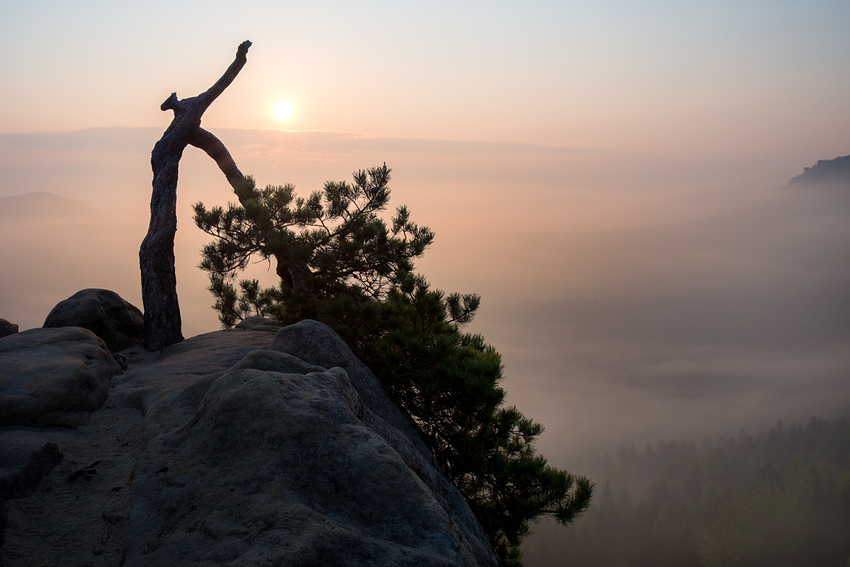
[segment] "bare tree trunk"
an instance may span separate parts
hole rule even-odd
[[[174,242],[177,221],[176,208],[176,195],[179,162],[185,147],[196,139],[203,140],[207,134],[224,147],[215,137],[200,128],[201,118],[206,109],[233,81],[247,61],[246,54],[252,42],[246,40],[238,48],[235,59],[223,75],[210,89],[196,97],[179,100],[174,92],[161,106],[162,111],[173,110],[174,118],[160,140],[156,143],[152,152],[153,185],[151,203],[151,218],[148,232],[139,250],[147,350],[157,350],[183,340],[181,329],[182,325],[176,289]]]

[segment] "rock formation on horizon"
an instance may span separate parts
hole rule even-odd
[[[43,191],[37,191],[23,194],[0,197],[0,218],[5,221],[18,220],[81,218],[85,219],[96,215],[98,211],[78,201],[49,192]]]
[[[804,185],[850,185],[850,156],[844,156],[829,160],[819,160],[813,167],[804,167],[804,173],[791,179],[788,184],[789,187],[796,187]]]
[[[129,367],[122,373],[101,337],[79,327],[33,329],[0,339],[0,407],[26,406],[28,413],[0,431],[0,529],[6,527],[0,558],[2,565],[80,564],[141,566],[172,565],[397,565],[470,566],[499,564],[489,541],[458,491],[450,485],[412,426],[384,394],[377,380],[330,328],[310,320],[276,330],[277,325],[260,320],[247,322],[242,328],[204,334],[152,353],[137,345],[121,351]],[[62,396],[39,397],[45,386],[31,387],[36,378],[64,388]]]

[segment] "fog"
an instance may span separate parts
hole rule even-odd
[[[503,354],[508,402],[547,427],[537,446],[557,465],[573,470],[590,454],[666,438],[713,436],[770,427],[778,418],[791,421],[850,412],[850,198],[849,188],[784,187],[789,179],[814,163],[811,156],[749,156],[665,157],[524,144],[378,138],[323,132],[294,133],[276,130],[217,130],[244,173],[253,174],[260,185],[294,183],[301,194],[320,189],[325,179],[348,180],[352,170],[386,164],[393,169],[391,207],[408,204],[417,223],[433,228],[438,239],[416,266],[437,288],[483,295],[481,311],[468,330],[481,333]],[[161,130],[104,128],[62,133],[0,135],[0,316],[25,329],[40,326],[52,306],[84,287],[110,288],[141,308],[137,251],[149,223],[150,151]],[[191,222],[191,203],[222,205],[235,199],[212,160],[190,147],[182,160],[178,191],[177,276],[185,336],[219,328],[204,274],[197,267],[200,247],[208,240]],[[250,271],[270,285],[275,279],[260,263]]]

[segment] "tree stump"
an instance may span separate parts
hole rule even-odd
[[[176,204],[179,161],[186,146],[190,144],[198,146],[219,162],[209,149],[216,147],[219,153],[224,146],[214,135],[200,128],[201,118],[206,109],[230,85],[247,61],[246,54],[252,42],[246,41],[239,45],[235,59],[220,79],[207,91],[195,97],[179,100],[174,92],[161,106],[162,111],[173,110],[173,120],[153,149],[151,159],[153,174],[150,225],[139,251],[145,326],[145,346],[147,350],[157,350],[183,340],[181,319],[176,287],[174,244],[177,221]]]

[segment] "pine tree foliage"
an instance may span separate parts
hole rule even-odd
[[[235,301],[235,291],[227,280],[246,268],[252,256],[275,261],[277,273],[287,290],[302,295],[304,301],[314,301],[354,289],[366,296],[380,300],[397,282],[397,274],[413,269],[412,259],[422,255],[435,236],[431,231],[412,222],[407,207],[399,207],[389,229],[377,213],[386,209],[389,198],[390,169],[385,166],[354,172],[354,183],[327,181],[322,192],[314,192],[307,199],[296,197],[293,185],[272,186],[259,190],[250,176],[236,193],[240,203],[208,210],[201,202],[194,205],[195,224],[216,239],[203,248],[201,267],[217,278],[212,281],[213,292],[222,304],[222,323],[229,325],[251,311],[272,315],[276,294],[268,291],[264,293],[252,284],[241,284],[244,300]]]
[[[413,260],[421,256],[435,236],[429,229],[414,224],[406,207],[398,208],[388,227],[378,215],[388,204],[390,170],[385,166],[355,173],[353,183],[327,182],[322,190],[305,199],[296,197],[291,184],[258,190],[250,177],[237,193],[240,203],[208,210],[201,202],[194,206],[196,225],[216,238],[203,249],[200,267],[209,273],[220,321],[228,328],[250,314],[291,322],[310,317],[331,325],[381,381],[389,396],[405,411],[426,440],[450,481],[460,490],[488,534],[504,565],[521,565],[520,544],[529,531],[530,522],[547,515],[566,526],[588,508],[594,487],[589,481],[548,465],[532,444],[543,428],[512,407],[505,407],[500,354],[479,335],[462,332],[481,304],[478,294],[448,294],[431,288],[423,276],[414,274]],[[256,280],[234,281],[253,256],[275,262],[280,287],[263,289]]]
[[[543,515],[552,516],[565,526],[587,509],[592,493],[592,483],[548,465],[546,459],[536,453],[533,444],[543,427],[525,417],[514,407],[503,407],[505,392],[498,385],[502,378],[501,357],[481,336],[461,332],[462,325],[472,320],[481,299],[476,295],[451,295],[446,298],[440,290],[431,290],[423,277],[406,274],[401,282],[371,314],[374,322],[361,336],[382,338],[357,342],[359,333],[349,333],[349,342],[355,344],[355,351],[380,378],[389,395],[410,415],[427,440],[448,478],[460,490],[486,531],[505,565],[520,565],[520,544],[529,531],[529,522]]]

